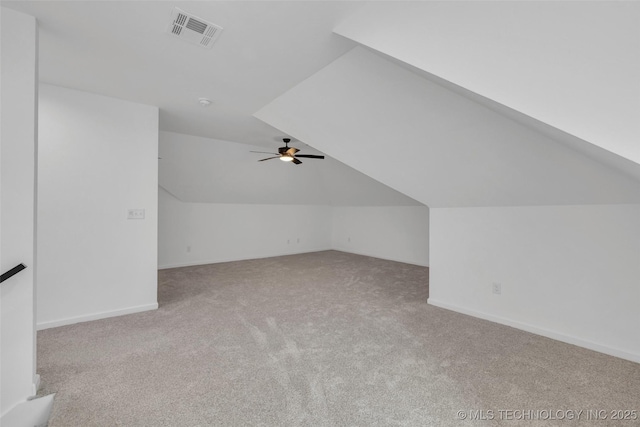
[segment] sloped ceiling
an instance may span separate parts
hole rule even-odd
[[[302,204],[344,206],[410,206],[422,204],[329,157],[323,160],[303,159],[301,165],[288,164],[275,159],[262,162],[257,161],[270,156],[250,151],[265,151],[265,147],[242,144],[169,132],[160,132],[159,185],[183,202],[196,202],[242,204]],[[295,140],[291,145],[301,149],[300,154],[323,154]],[[283,145],[274,141],[271,151],[277,152],[277,147]]]
[[[365,48],[356,48],[255,113],[258,118],[308,143],[343,162],[431,207],[511,206],[616,203],[640,203],[640,181],[600,162],[451,90],[404,68]]]
[[[425,2],[370,2],[336,27],[336,33],[397,59],[563,131],[640,164],[640,7],[640,2],[572,1],[551,2],[528,1],[429,1]]]
[[[467,2],[237,1],[107,1],[1,1],[2,5],[36,16],[40,30],[40,77],[43,82],[159,106],[161,130],[204,137],[198,144],[162,141],[167,152],[160,165],[162,185],[183,200],[228,203],[312,203],[350,204],[403,204],[409,201],[366,179],[363,173],[429,206],[501,206],[588,203],[638,203],[640,148],[640,2],[514,2],[474,1]],[[305,162],[303,169],[280,168],[276,161],[259,164],[244,155],[247,147],[239,143],[276,149],[274,137],[288,134],[334,157],[321,164]],[[168,36],[165,32],[174,5],[225,28],[212,50],[206,51]],[[214,103],[205,110],[197,104],[197,97],[209,97]],[[238,161],[204,161],[228,156]]]
[[[260,109],[255,115],[272,126],[301,139],[357,169],[431,207],[515,206],[626,203],[640,203],[640,54],[640,4],[628,2],[370,2],[336,27],[335,32],[361,45]],[[356,153],[366,147],[371,153],[364,158]]]

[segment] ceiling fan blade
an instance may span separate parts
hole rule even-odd
[[[280,156],[273,156],[275,157],[264,158],[266,159],[257,160],[260,162],[267,160],[278,158],[280,158]]]
[[[249,152],[255,153],[259,153],[268,154],[277,155],[278,153],[269,152],[255,151],[251,151]]]
[[[296,158],[294,157],[292,161],[292,163],[297,164],[295,165],[300,164],[302,163],[302,162]]]
[[[295,155],[299,150],[298,149],[294,147],[290,147],[287,151],[286,149],[286,154],[287,154],[291,156]]]
[[[326,156],[318,155],[304,155],[300,154],[302,155],[297,155],[296,157],[306,158],[319,159],[324,159],[325,157]]]

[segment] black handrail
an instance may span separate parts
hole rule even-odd
[[[20,264],[0,275],[0,283],[1,283],[18,273],[23,270],[27,268],[24,264]]]

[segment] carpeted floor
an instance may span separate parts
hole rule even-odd
[[[522,425],[639,425],[640,421],[611,422],[612,410],[640,410],[640,365],[428,305],[428,268],[331,251],[299,255],[165,270],[159,272],[159,310],[46,330],[38,332],[38,370],[44,383],[40,395],[57,392],[51,426],[421,426]],[[594,421],[596,414],[608,420]]]

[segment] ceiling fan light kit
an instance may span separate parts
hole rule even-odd
[[[288,143],[292,140],[289,138],[283,138],[283,142],[286,143],[284,147],[278,147],[278,153],[274,153],[257,151],[250,151],[255,153],[272,154],[275,156],[257,160],[260,162],[267,160],[278,158],[282,161],[286,162],[290,162],[297,165],[303,163],[297,158],[324,159],[324,155],[305,155],[303,154],[299,155],[295,154],[300,151],[294,147],[288,147]]]

